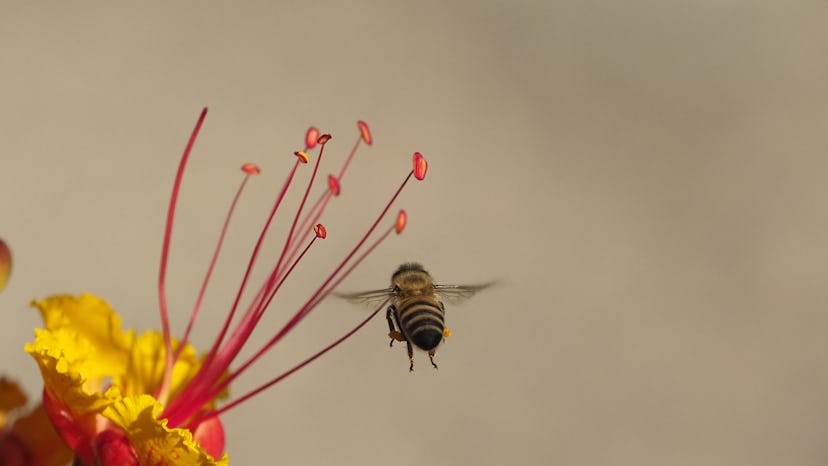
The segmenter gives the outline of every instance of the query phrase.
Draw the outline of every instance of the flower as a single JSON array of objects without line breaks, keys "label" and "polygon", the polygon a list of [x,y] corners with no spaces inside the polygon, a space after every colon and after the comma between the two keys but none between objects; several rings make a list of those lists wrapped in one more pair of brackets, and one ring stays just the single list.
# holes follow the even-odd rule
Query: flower
[{"label": "flower", "polygon": [[[182,155],[172,192],[162,250],[159,278],[159,302],[162,330],[139,333],[122,328],[120,318],[106,301],[92,294],[58,295],[31,302],[43,319],[43,328],[35,330],[35,340],[24,347],[39,365],[44,381],[43,408],[81,465],[181,464],[204,465],[227,464],[221,415],[288,376],[344,341],[375,316],[384,304],[334,342],[258,388],[219,407],[229,396],[228,386],[299,323],[393,231],[402,232],[407,216],[401,210],[395,222],[379,235],[373,234],[412,175],[419,180],[425,176],[426,160],[416,152],[414,166],[373,223],[336,268],[322,279],[317,289],[277,332],[247,360],[239,361],[239,355],[254,329],[291,273],[316,242],[327,237],[327,229],[317,222],[333,197],[338,195],[344,174],[360,145],[373,143],[367,124],[358,121],[359,138],[337,174],[328,176],[328,186],[311,207],[306,208],[330,136],[312,127],[306,132],[304,149],[295,152],[292,167],[266,218],[225,322],[210,349],[200,355],[188,341],[233,214],[247,182],[262,171],[254,164],[242,165],[243,178],[231,204],[187,327],[179,339],[172,336],[167,305],[166,273],[177,202],[185,168],[208,111],[204,108]],[[296,212],[290,217],[291,227],[276,262],[267,265],[269,272],[245,308],[240,304],[256,264],[264,261],[261,245],[300,167],[311,162],[309,153],[319,148],[315,163]]]}]

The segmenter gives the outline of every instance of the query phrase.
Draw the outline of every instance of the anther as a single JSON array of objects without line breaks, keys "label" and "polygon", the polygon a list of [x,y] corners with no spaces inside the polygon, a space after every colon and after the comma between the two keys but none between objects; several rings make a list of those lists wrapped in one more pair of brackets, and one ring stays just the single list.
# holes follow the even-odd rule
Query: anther
[{"label": "anther", "polygon": [[372,143],[372,136],[370,130],[366,122],[360,120],[357,123],[362,139],[366,144],[371,145]]},{"label": "anther", "polygon": [[338,196],[340,192],[340,184],[337,178],[333,175],[329,175],[328,178],[328,185],[331,192],[334,196]]},{"label": "anther", "polygon": [[318,129],[312,126],[306,132],[305,144],[307,149],[311,149],[315,147],[320,134]]},{"label": "anther", "polygon": [[400,210],[396,220],[395,227],[396,234],[400,234],[404,229],[406,225],[407,221],[407,215],[404,210]]},{"label": "anther", "polygon": [[318,144],[323,145],[327,143],[332,137],[330,134],[326,133],[318,137],[317,142]]},{"label": "anther", "polygon": [[298,151],[294,152],[294,155],[298,157],[302,163],[308,163],[309,159],[309,157],[307,153],[303,151]]},{"label": "anther", "polygon": [[421,180],[425,178],[428,166],[425,158],[419,152],[415,152],[413,157],[414,171],[414,175],[416,179]]},{"label": "anther", "polygon": [[251,163],[247,163],[247,164],[242,165],[241,170],[245,173],[249,175],[256,175],[260,174],[260,170],[258,166],[255,164]]},{"label": "anther", "polygon": [[313,228],[317,238],[324,239],[326,238],[327,234],[325,227],[321,224],[316,224]]}]

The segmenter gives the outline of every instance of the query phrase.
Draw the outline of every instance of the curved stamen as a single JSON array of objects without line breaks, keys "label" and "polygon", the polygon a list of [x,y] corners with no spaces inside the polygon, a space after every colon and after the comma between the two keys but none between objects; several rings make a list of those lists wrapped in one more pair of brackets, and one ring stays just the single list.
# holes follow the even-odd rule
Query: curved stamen
[{"label": "curved stamen", "polygon": [[165,352],[165,371],[160,385],[156,393],[156,398],[163,402],[168,398],[173,361],[172,345],[166,294],[166,273],[176,206],[185,168],[196,139],[206,117],[208,109],[204,107],[193,130],[180,160],[170,200],[165,228],[158,282],[159,301]]},{"label": "curved stamen", "polygon": [[246,173],[232,201],[224,221],[213,255],[209,264],[208,269],[197,296],[196,302],[191,313],[185,332],[175,353],[173,364],[177,361],[181,353],[185,347],[201,306],[208,284],[214,270],[218,257],[223,245],[229,225],[244,188],[251,176],[259,175],[260,171],[259,166],[249,163],[242,166],[241,170]]}]

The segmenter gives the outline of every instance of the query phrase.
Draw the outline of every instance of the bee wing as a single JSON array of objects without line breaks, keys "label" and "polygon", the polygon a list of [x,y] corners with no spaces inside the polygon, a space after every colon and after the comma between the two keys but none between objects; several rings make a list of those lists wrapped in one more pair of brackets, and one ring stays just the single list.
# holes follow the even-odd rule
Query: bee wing
[{"label": "bee wing", "polygon": [[441,298],[451,303],[456,304],[466,300],[478,292],[493,285],[495,282],[488,282],[488,283],[469,285],[434,285],[435,290]]},{"label": "bee wing", "polygon": [[365,292],[351,293],[345,293],[333,292],[332,294],[337,297],[348,300],[353,303],[363,304],[369,306],[376,306],[393,297],[393,288],[386,288],[384,289],[374,290]]}]

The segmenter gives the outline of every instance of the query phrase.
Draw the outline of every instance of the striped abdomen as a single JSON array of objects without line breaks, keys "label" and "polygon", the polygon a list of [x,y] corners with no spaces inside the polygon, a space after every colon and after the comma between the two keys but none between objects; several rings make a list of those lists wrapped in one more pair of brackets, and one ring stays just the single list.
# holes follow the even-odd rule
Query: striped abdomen
[{"label": "striped abdomen", "polygon": [[397,312],[398,322],[407,340],[422,350],[429,351],[437,347],[443,338],[444,326],[444,313],[441,303],[435,299],[420,296],[409,299],[402,300],[397,303]]}]

